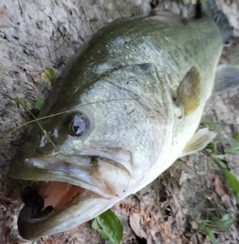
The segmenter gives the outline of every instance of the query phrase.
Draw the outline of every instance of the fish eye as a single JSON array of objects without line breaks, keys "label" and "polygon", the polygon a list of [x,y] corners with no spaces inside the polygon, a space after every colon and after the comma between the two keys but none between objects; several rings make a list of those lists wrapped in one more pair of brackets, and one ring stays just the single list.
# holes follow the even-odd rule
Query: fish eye
[{"label": "fish eye", "polygon": [[88,130],[89,126],[90,125],[89,120],[84,114],[80,113],[76,113],[76,114],[71,115],[70,121],[68,125],[68,132],[71,136],[78,137],[82,135]]}]

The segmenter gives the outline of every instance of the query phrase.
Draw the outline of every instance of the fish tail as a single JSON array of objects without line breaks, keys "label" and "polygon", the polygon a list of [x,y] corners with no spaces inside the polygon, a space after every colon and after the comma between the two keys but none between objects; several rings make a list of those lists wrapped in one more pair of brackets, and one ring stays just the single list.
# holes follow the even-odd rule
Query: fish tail
[{"label": "fish tail", "polygon": [[230,26],[227,16],[219,9],[215,1],[216,0],[207,0],[202,2],[199,0],[197,4],[197,8],[196,10],[200,12],[196,13],[196,18],[198,18],[201,14],[201,16],[206,14],[206,15],[210,16],[218,27],[221,33],[223,40],[224,43],[226,43],[231,37],[233,33],[233,27]]},{"label": "fish tail", "polygon": [[217,67],[215,81],[214,90],[213,88],[212,96],[220,95],[221,94],[225,92],[228,92],[239,87],[239,66],[235,65],[225,65],[225,64]]},{"label": "fish tail", "polygon": [[[226,65],[219,65],[216,70],[215,81],[214,88],[212,92],[212,96],[220,95],[221,94],[235,89],[239,87],[239,65],[234,65],[228,64]],[[215,1],[216,0],[206,0],[200,4],[201,10],[199,11],[205,15],[210,16],[218,27],[221,33],[223,40],[224,44],[225,43],[232,37],[233,33],[233,27],[230,26],[227,16],[220,10],[219,9]]]}]

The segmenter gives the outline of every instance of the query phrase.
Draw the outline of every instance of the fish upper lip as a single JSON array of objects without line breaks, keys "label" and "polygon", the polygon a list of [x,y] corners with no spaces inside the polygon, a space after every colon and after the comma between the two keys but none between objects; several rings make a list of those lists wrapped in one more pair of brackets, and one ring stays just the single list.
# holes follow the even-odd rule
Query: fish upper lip
[{"label": "fish upper lip", "polygon": [[[78,166],[66,160],[53,157],[47,158],[29,158],[25,160],[26,167],[27,166],[33,167],[36,170],[38,170],[45,174],[46,172],[50,173],[50,178],[38,178],[34,181],[45,181],[46,182],[51,181],[55,181],[68,183],[72,185],[78,186],[93,192],[103,197],[108,198],[115,196],[102,180],[98,178],[94,168],[94,164],[91,164]],[[87,157],[83,157],[84,160],[87,160]],[[88,160],[92,161],[92,158],[88,158]]]}]

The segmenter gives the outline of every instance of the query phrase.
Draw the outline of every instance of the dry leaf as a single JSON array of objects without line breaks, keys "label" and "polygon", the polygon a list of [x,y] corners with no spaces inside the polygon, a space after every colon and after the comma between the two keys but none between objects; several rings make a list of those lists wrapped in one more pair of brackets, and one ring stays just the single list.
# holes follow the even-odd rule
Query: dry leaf
[{"label": "dry leaf", "polygon": [[129,219],[129,223],[131,228],[138,237],[147,239],[147,234],[145,232],[142,228],[140,224],[140,220],[141,218],[140,213],[136,213],[132,212],[131,211]]},{"label": "dry leaf", "polygon": [[12,24],[7,12],[5,8],[3,7],[1,7],[0,10],[0,28],[11,28],[11,26]]},{"label": "dry leaf", "polygon": [[214,182],[214,188],[216,193],[221,197],[222,197],[228,193],[228,191],[226,187],[222,182],[218,176],[216,176]]},{"label": "dry leaf", "polygon": [[37,85],[36,81],[34,79],[30,73],[26,72],[25,73],[26,77],[28,81],[34,85]]},{"label": "dry leaf", "polygon": [[63,244],[64,243],[63,239],[62,241],[58,240],[46,239],[48,240],[44,240],[44,244]]}]

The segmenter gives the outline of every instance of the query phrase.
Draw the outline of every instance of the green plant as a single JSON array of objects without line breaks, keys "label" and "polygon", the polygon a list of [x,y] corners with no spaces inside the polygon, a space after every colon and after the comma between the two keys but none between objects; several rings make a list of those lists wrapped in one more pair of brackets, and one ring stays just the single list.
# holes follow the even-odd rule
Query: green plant
[{"label": "green plant", "polygon": [[[210,156],[216,163],[222,171],[224,175],[227,180],[229,185],[233,191],[237,199],[239,195],[239,182],[236,177],[229,169],[225,162],[226,156],[237,153],[239,150],[239,135],[236,135],[234,144],[224,153],[222,154],[218,153],[217,149],[216,144],[215,142],[211,142],[208,146],[208,147],[212,152]],[[233,219],[231,215],[227,213],[220,218],[216,217],[212,217],[207,219],[197,221],[199,224],[202,230],[206,233],[210,240],[212,244],[217,244],[216,240],[215,233],[218,230],[229,228],[232,224],[233,223]]]},{"label": "green plant", "polygon": [[239,196],[239,182],[235,175],[229,170],[227,166],[223,161],[224,159],[225,161],[226,156],[230,154],[234,154],[238,152],[239,150],[239,135],[236,135],[234,144],[223,154],[217,154],[217,152],[214,152],[211,156],[217,164],[222,170],[228,182],[236,197],[237,199]]},{"label": "green plant", "polygon": [[103,238],[108,241],[112,244],[119,244],[122,238],[123,234],[123,226],[121,222],[117,216],[110,210],[107,210],[107,211],[103,213],[97,217],[92,221],[92,228],[96,230],[100,230],[102,234],[102,238]]},{"label": "green plant", "polygon": [[208,236],[212,244],[216,244],[216,242],[215,231],[218,229],[225,229],[230,228],[233,222],[233,219],[231,215],[229,214],[224,214],[220,219],[216,217],[204,220],[198,220],[198,222],[201,228]]}]

